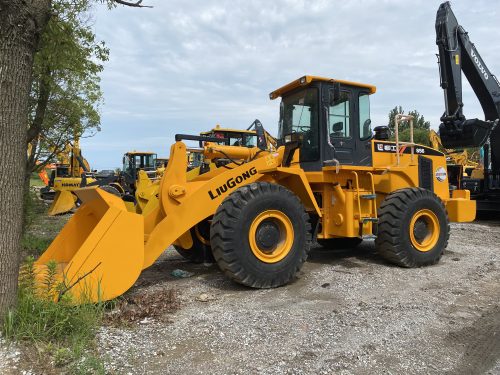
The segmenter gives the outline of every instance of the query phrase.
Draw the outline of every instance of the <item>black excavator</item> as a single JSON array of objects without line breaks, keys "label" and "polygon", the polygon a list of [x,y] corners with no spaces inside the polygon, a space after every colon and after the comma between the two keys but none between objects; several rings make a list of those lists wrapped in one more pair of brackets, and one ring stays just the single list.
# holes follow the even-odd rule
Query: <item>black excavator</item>
[{"label": "black excavator", "polygon": [[[498,80],[489,70],[474,45],[470,40],[467,32],[458,22],[448,1],[441,4],[437,12],[436,23],[436,41],[439,51],[438,60],[440,75],[440,84],[444,91],[446,109],[441,119],[439,134],[444,147],[451,148],[482,147],[481,171],[473,177],[463,178],[461,173],[449,171],[450,183],[462,189],[471,190],[471,195],[477,202],[478,210],[496,211],[500,209],[500,126],[498,125],[500,117],[500,84]],[[463,114],[462,87],[462,71],[466,77],[479,101],[484,113],[484,119],[467,119]]]}]

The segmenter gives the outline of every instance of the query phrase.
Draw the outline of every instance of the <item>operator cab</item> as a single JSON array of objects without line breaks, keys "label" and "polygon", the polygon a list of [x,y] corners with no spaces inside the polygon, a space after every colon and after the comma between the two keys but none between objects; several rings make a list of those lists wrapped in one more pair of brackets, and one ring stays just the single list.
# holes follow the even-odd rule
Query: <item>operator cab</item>
[{"label": "operator cab", "polygon": [[123,172],[125,180],[128,185],[133,186],[138,176],[138,170],[145,170],[149,177],[155,177],[156,171],[156,164],[157,154],[150,152],[141,152],[133,151],[125,154],[123,158]]},{"label": "operator cab", "polygon": [[312,76],[304,76],[270,93],[270,99],[282,98],[280,109],[279,134],[280,143],[284,144],[286,139],[298,139],[300,143],[300,167],[307,171],[319,171],[325,166],[335,165],[336,163],[363,166],[372,166],[372,158],[371,141],[373,137],[370,116],[369,95],[376,92],[375,86],[352,82]]}]

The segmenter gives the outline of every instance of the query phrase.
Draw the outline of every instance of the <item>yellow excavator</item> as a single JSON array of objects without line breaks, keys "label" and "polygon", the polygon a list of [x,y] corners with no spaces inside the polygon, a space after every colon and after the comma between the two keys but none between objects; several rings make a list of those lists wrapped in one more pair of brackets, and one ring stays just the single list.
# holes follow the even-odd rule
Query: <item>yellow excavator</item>
[{"label": "yellow excavator", "polygon": [[[450,190],[444,154],[431,148],[410,142],[399,142],[398,131],[399,121],[409,121],[412,130],[412,117],[396,115],[396,141],[389,141],[387,126],[371,127],[369,102],[376,89],[373,85],[313,76],[304,76],[272,92],[270,99],[281,98],[279,132],[276,150],[221,144],[218,138],[178,134],[170,150],[169,163],[159,184],[158,199],[149,201],[147,209],[140,214],[128,211],[122,199],[99,189],[78,188],[75,192],[83,204],[35,264],[39,286],[43,289],[48,270],[56,268],[59,285],[56,299],[67,295],[76,303],[107,300],[120,296],[136,282],[142,270],[150,267],[171,244],[191,250],[194,239],[192,230],[204,226],[208,235],[207,241],[218,265],[227,277],[248,287],[269,288],[285,285],[294,280],[306,259],[313,239],[330,248],[349,243],[354,246],[365,239],[374,239],[377,252],[388,261],[403,267],[420,267],[438,263],[447,245],[451,221],[466,222],[475,219],[475,202],[471,201],[467,190]],[[206,160],[227,158],[230,162],[187,180],[187,147],[183,140],[198,140],[203,143],[203,155]]]},{"label": "yellow excavator", "polygon": [[73,144],[66,148],[66,151],[59,156],[60,160],[52,174],[50,181],[49,186],[55,193],[55,197],[49,210],[48,214],[52,216],[68,212],[78,207],[80,202],[74,192],[84,187],[91,188],[99,188],[117,196],[132,195],[135,193],[136,183],[139,171],[144,171],[148,177],[154,179],[157,173],[156,162],[156,155],[154,152],[140,151],[133,151],[125,153],[123,157],[123,169],[120,173],[101,179],[97,179],[90,173],[90,168],[87,160],[83,158],[77,138]]},{"label": "yellow excavator", "polygon": [[76,207],[78,200],[73,191],[82,187],[82,176],[84,176],[83,180],[90,184],[96,181],[91,175],[91,171],[88,161],[83,157],[77,136],[72,144],[68,144],[62,152],[57,155],[58,161],[51,173],[47,187],[41,191],[41,196],[45,199],[54,197],[48,213],[51,217],[52,216],[68,212]]}]

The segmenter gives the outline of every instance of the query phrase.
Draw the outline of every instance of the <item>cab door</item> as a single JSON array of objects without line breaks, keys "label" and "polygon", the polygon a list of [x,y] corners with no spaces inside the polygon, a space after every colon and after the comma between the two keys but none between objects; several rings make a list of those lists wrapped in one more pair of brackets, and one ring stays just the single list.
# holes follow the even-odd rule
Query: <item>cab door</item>
[{"label": "cab door", "polygon": [[355,149],[355,157],[354,164],[361,166],[372,166],[372,158],[371,143],[373,136],[370,115],[370,108],[369,93],[365,91],[361,91],[355,93],[356,99],[355,113],[356,117],[355,122],[358,127],[354,129],[355,131],[356,142]]},{"label": "cab door", "polygon": [[[327,136],[329,145],[333,150],[335,159],[341,164],[353,164],[355,160],[354,156],[355,142],[356,139],[353,126],[355,121],[353,99],[353,94],[352,90],[342,89],[333,102],[328,103],[327,123],[328,128],[328,132]],[[332,88],[329,97],[334,97]]]}]

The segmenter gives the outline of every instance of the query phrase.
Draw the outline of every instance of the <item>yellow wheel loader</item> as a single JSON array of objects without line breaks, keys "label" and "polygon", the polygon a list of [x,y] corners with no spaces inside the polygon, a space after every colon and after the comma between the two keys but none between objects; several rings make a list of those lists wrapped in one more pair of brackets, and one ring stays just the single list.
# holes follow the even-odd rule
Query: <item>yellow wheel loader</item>
[{"label": "yellow wheel loader", "polygon": [[[75,302],[109,300],[126,292],[136,281],[143,269],[149,268],[171,244],[190,250],[194,239],[192,229],[203,225],[209,233],[208,241],[218,265],[230,279],[247,286],[257,288],[277,287],[293,281],[307,258],[311,242],[315,237],[330,247],[343,238],[355,241],[374,238],[377,250],[386,260],[404,267],[418,267],[438,263],[447,245],[450,221],[467,222],[475,218],[475,202],[470,200],[468,190],[449,190],[445,155],[431,148],[399,140],[396,126],[396,142],[388,141],[388,127],[371,128],[369,98],[377,89],[371,85],[311,76],[304,76],[272,92],[271,99],[281,98],[278,146],[276,151],[218,144],[205,137],[178,135],[170,150],[169,163],[159,185],[158,199],[150,201],[148,209],[141,214],[129,212],[121,199],[98,189],[83,189],[75,191],[83,204],[36,263],[37,278],[42,289],[49,261],[58,263],[59,295],[70,294]],[[230,163],[188,180],[185,139],[204,141],[203,150],[204,159],[229,158]],[[412,120],[398,115],[395,121]]]},{"label": "yellow wheel loader", "polygon": [[[214,128],[209,131],[200,133],[200,136],[216,138],[219,143],[226,145],[246,147],[250,148],[257,147],[262,150],[275,151],[277,146],[277,140],[266,131],[260,121],[257,118],[246,130],[221,127],[218,123]],[[191,248],[185,249],[178,245],[173,246],[180,255],[194,263],[211,263],[215,262],[212,252],[210,242],[210,222],[204,221],[191,228],[191,234],[193,241]],[[203,150],[189,149],[188,161],[188,167],[189,171],[187,177],[188,181],[209,170],[213,167],[220,167],[232,161],[227,158],[220,158],[209,160],[204,160]],[[143,197],[153,193],[155,197],[157,193],[143,178],[144,183],[138,192],[141,198],[137,198],[139,208],[144,205]],[[142,192],[147,188],[147,193]]]},{"label": "yellow wheel loader", "polygon": [[262,149],[267,149],[273,151],[276,149],[277,144],[277,140],[264,129],[260,121],[257,119],[245,130],[230,128],[224,128],[217,124],[216,127],[209,131],[200,133],[200,135],[209,137],[224,138],[227,145],[251,147],[258,147]]}]

